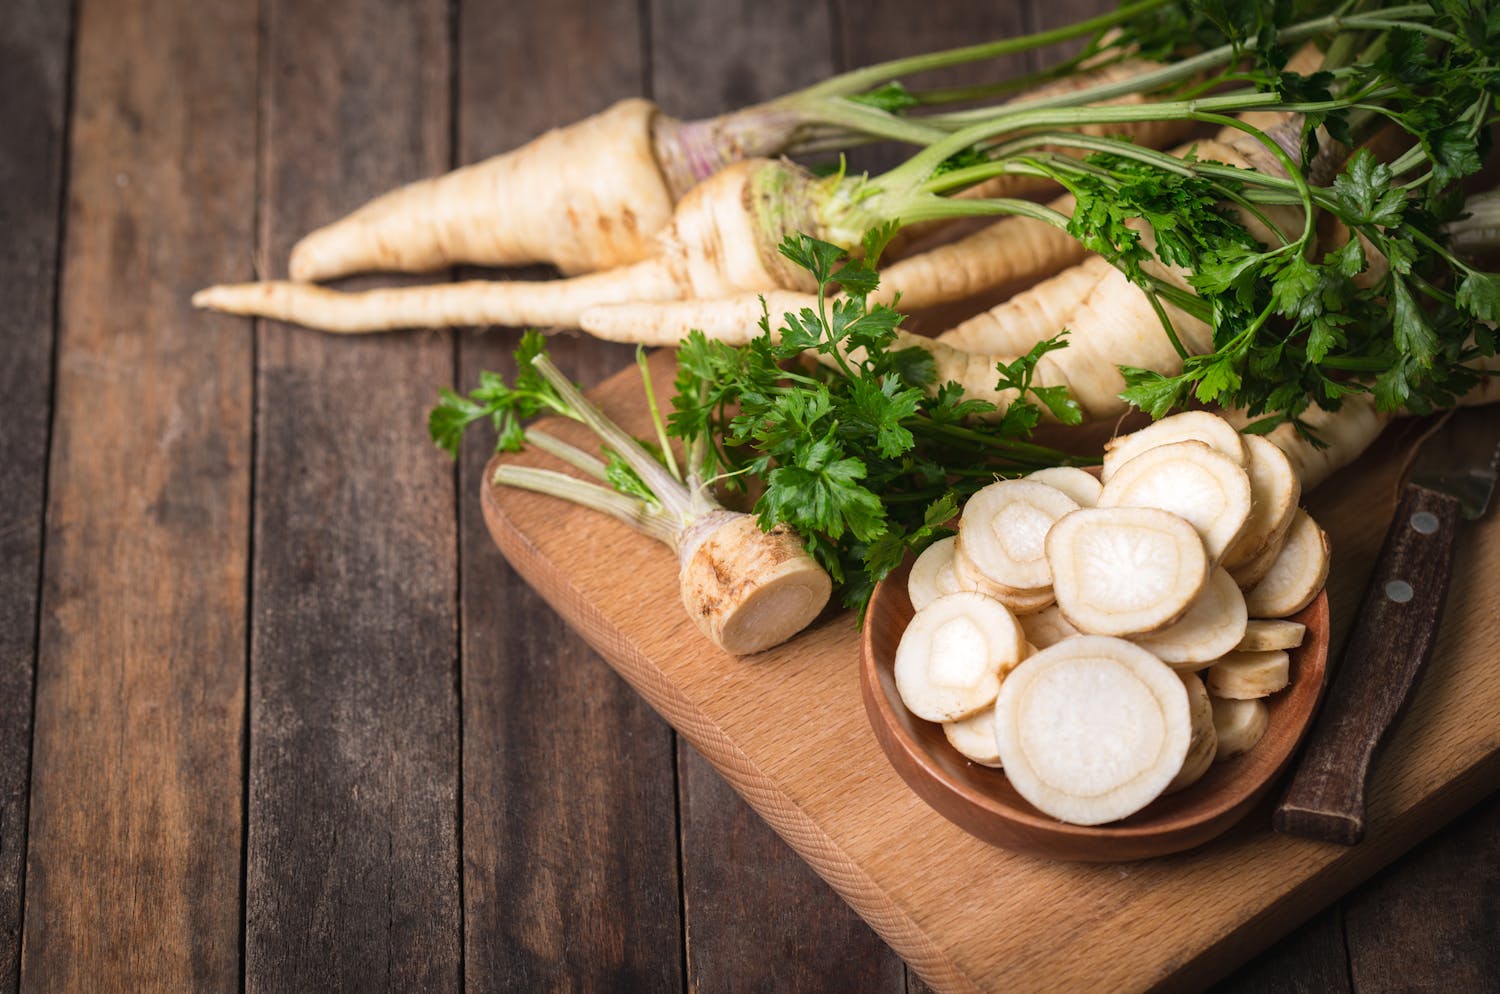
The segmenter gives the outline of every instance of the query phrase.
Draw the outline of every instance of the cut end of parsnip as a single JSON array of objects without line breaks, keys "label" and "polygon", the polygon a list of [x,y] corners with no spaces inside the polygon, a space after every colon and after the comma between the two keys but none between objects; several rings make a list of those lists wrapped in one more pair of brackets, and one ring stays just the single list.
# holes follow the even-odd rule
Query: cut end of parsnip
[{"label": "cut end of parsnip", "polygon": [[1247,622],[1245,634],[1240,643],[1233,648],[1237,650],[1248,651],[1288,650],[1299,647],[1305,638],[1306,628],[1305,624],[1279,619],[1252,619]]},{"label": "cut end of parsnip", "polygon": [[1254,435],[1243,437],[1248,461],[1246,466],[1252,494],[1251,513],[1241,534],[1225,551],[1221,564],[1230,569],[1248,564],[1282,538],[1293,521],[1301,495],[1301,483],[1289,459],[1281,449],[1263,437]]},{"label": "cut end of parsnip", "polygon": [[1290,683],[1290,658],[1287,652],[1282,650],[1264,651],[1235,651],[1224,656],[1206,670],[1206,683],[1211,695],[1223,699],[1248,700],[1266,697],[1285,688]]},{"label": "cut end of parsnip", "polygon": [[1261,699],[1241,700],[1217,698],[1210,696],[1217,744],[1215,756],[1215,762],[1225,762],[1249,751],[1258,743],[1269,726],[1269,708]]},{"label": "cut end of parsnip", "polygon": [[1014,616],[1000,603],[978,592],[963,591],[937,598],[914,616],[898,643],[894,666],[896,687],[908,711],[930,722],[948,722],[966,717],[993,704],[1004,675],[1022,658],[1026,650],[1023,634]]},{"label": "cut end of parsnip", "polygon": [[1153,508],[1118,507],[1081,509],[1062,517],[1047,535],[1047,546],[1058,606],[1071,624],[1088,633],[1120,636],[1154,632],[1181,618],[1202,590],[1208,578],[1208,560],[1202,540],[1191,524],[1174,514]]},{"label": "cut end of parsnip", "polygon": [[688,614],[709,638],[734,656],[764,651],[791,638],[814,620],[826,605],[833,587],[829,576],[805,550],[798,536],[783,525],[763,533],[753,516],[733,515],[698,544],[680,571],[680,592]]},{"label": "cut end of parsnip", "polygon": [[1242,468],[1248,462],[1242,434],[1220,416],[1204,411],[1188,411],[1164,418],[1135,432],[1112,439],[1105,447],[1101,478],[1107,483],[1118,469],[1135,457],[1152,448],[1187,440],[1199,441],[1226,456]]},{"label": "cut end of parsnip", "polygon": [[1102,488],[1100,480],[1092,474],[1080,468],[1068,466],[1046,467],[1029,473],[1024,479],[1050,486],[1062,492],[1071,498],[1081,507],[1091,507],[1096,505]]},{"label": "cut end of parsnip", "polygon": [[945,736],[952,747],[970,761],[987,767],[998,768],[1001,764],[996,737],[994,710],[992,706],[983,709],[967,718],[943,723]]},{"label": "cut end of parsnip", "polygon": [[1182,768],[1193,736],[1188,693],[1176,673],[1144,649],[1119,639],[1091,636],[1067,639],[1027,659],[1005,679],[995,705],[997,740],[1001,762],[1012,785],[1028,801],[1048,815],[1073,824],[1097,825],[1128,817],[1159,796]]},{"label": "cut end of parsnip", "polygon": [[1250,518],[1252,504],[1250,479],[1240,464],[1198,440],[1185,440],[1149,448],[1117,468],[1103,488],[1097,503],[1099,507],[1153,507],[1170,512],[1189,521],[1202,536],[1208,556],[1216,562],[1239,537]]}]

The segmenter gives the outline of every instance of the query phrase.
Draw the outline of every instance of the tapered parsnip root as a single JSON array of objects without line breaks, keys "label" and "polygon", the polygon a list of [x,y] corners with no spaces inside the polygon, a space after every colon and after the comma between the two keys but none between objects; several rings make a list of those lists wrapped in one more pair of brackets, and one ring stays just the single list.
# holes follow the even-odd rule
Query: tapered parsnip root
[{"label": "tapered parsnip root", "polygon": [[965,589],[954,569],[954,555],[955,537],[950,536],[933,542],[916,558],[908,576],[908,595],[914,609],[920,611],[938,597]]},{"label": "tapered parsnip root", "polygon": [[1250,619],[1247,624],[1244,638],[1233,648],[1242,651],[1290,650],[1301,645],[1305,636],[1306,626],[1300,623],[1279,619]]},{"label": "tapered parsnip root", "polygon": [[1182,680],[1188,696],[1191,725],[1191,737],[1187,753],[1181,769],[1164,790],[1164,794],[1174,793],[1196,783],[1211,766],[1217,753],[1218,743],[1214,722],[1212,700],[1202,681],[1197,674],[1179,670],[1178,675]]},{"label": "tapered parsnip root", "polygon": [[1096,505],[1102,488],[1099,479],[1092,474],[1080,468],[1068,466],[1057,466],[1034,471],[1028,474],[1025,479],[1050,486],[1062,492],[1071,498],[1081,507],[1091,507]]},{"label": "tapered parsnip root", "polygon": [[1246,700],[1266,697],[1285,688],[1290,682],[1290,660],[1287,652],[1280,650],[1255,652],[1236,651],[1229,653],[1209,667],[1206,672],[1206,685],[1213,696],[1223,699]]},{"label": "tapered parsnip root", "polygon": [[293,248],[288,271],[294,281],[317,281],[361,271],[434,271],[462,263],[501,265],[552,262],[567,275],[611,268],[638,261],[656,252],[655,233],[669,221],[678,192],[670,189],[657,160],[655,140],[656,107],[644,99],[629,99],[570,126],[545,133],[523,147],[434,178],[422,180],[378,197],[344,218],[306,236]]},{"label": "tapered parsnip root", "polygon": [[1198,441],[1190,440],[1152,447],[1120,466],[1104,485],[1097,505],[1101,507],[1152,507],[1171,512],[1189,521],[1201,536],[1210,559],[1216,562],[1243,531],[1251,510],[1250,480],[1243,468],[1219,452]]},{"label": "tapered parsnip root", "polygon": [[1170,626],[1148,635],[1137,636],[1132,639],[1175,668],[1193,671],[1233,651],[1243,639],[1248,620],[1244,597],[1227,572],[1216,567],[1212,572],[1204,590],[1182,618]]},{"label": "tapered parsnip root", "polygon": [[1025,660],[1003,681],[995,707],[999,755],[1009,781],[1024,798],[1046,814],[1078,825],[1101,824],[1125,818],[1158,797],[1182,768],[1192,739],[1192,719],[1185,685],[1169,667],[1141,648],[1123,640],[1082,635],[1063,641]]},{"label": "tapered parsnip root", "polygon": [[697,527],[710,529],[701,541],[686,540],[678,547],[681,559],[680,590],[685,608],[703,633],[733,655],[751,654],[781,644],[811,623],[828,603],[832,585],[828,575],[805,550],[800,537],[783,525],[763,533],[753,516],[718,511],[720,520],[711,515]]},{"label": "tapered parsnip root", "polygon": [[1079,507],[1078,503],[1061,491],[1047,485],[1028,480],[1002,480],[980,490],[970,497],[963,509],[955,552],[982,577],[982,589],[1020,596],[1039,595],[1052,585],[1045,544],[1048,531],[1058,519]]},{"label": "tapered parsnip root", "polygon": [[1023,634],[1013,615],[1000,603],[977,592],[965,591],[938,598],[914,616],[898,644],[894,667],[897,689],[906,707],[917,716],[933,722],[955,721],[993,704],[1003,676],[1021,660],[1026,649]]},{"label": "tapered parsnip root", "polygon": [[811,277],[776,251],[783,237],[796,232],[826,233],[816,214],[818,199],[807,188],[817,180],[791,164],[748,159],[725,168],[684,196],[662,236],[658,255],[627,266],[563,280],[475,282],[346,293],[295,283],[244,284],[214,287],[194,295],[194,305],[233,313],[275,318],[325,330],[353,332],[447,325],[575,326],[586,308],[607,302],[723,296],[742,291],[786,289],[812,290]]},{"label": "tapered parsnip root", "polygon": [[1157,631],[1183,617],[1208,581],[1208,560],[1202,541],[1191,524],[1174,514],[1151,508],[1084,508],[1062,517],[1047,534],[1046,547],[1058,606],[1068,621],[1086,633],[1123,636]]},{"label": "tapered parsnip root", "polygon": [[1225,552],[1222,561],[1226,567],[1231,568],[1250,562],[1283,537],[1293,521],[1301,494],[1301,484],[1289,459],[1275,444],[1260,436],[1251,435],[1244,438],[1252,502],[1250,515],[1241,534]]},{"label": "tapered parsnip root", "polygon": [[1261,699],[1240,700],[1219,698],[1210,695],[1217,743],[1215,762],[1225,762],[1247,752],[1259,742],[1269,725],[1269,709]]},{"label": "tapered parsnip root", "polygon": [[1266,576],[1248,592],[1246,602],[1251,615],[1264,618],[1279,618],[1294,614],[1310,604],[1324,585],[1328,574],[1330,558],[1327,536],[1306,512],[1299,509],[1278,555]]},{"label": "tapered parsnip root", "polygon": [[1001,767],[996,734],[994,709],[991,705],[964,719],[942,723],[945,736],[954,749],[971,761],[992,768]]}]

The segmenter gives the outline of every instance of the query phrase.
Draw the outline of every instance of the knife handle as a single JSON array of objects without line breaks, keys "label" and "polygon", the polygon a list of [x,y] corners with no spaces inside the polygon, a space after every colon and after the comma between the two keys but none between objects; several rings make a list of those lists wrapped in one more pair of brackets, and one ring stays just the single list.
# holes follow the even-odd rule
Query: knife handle
[{"label": "knife handle", "polygon": [[1460,505],[1455,497],[1411,483],[1404,488],[1334,679],[1290,785],[1272,819],[1278,832],[1347,845],[1357,843],[1364,834],[1366,784],[1373,756],[1410,697],[1420,671],[1430,657],[1447,592]]}]

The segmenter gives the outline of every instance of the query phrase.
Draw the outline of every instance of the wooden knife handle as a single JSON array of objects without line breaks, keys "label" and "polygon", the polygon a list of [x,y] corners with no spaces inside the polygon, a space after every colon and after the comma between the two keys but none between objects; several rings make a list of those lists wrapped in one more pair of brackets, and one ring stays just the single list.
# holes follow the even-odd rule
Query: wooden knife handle
[{"label": "wooden knife handle", "polygon": [[1373,756],[1410,697],[1419,672],[1430,657],[1447,592],[1460,507],[1457,498],[1412,483],[1405,486],[1333,682],[1290,785],[1272,819],[1276,831],[1351,846],[1363,837],[1365,824],[1365,788]]}]

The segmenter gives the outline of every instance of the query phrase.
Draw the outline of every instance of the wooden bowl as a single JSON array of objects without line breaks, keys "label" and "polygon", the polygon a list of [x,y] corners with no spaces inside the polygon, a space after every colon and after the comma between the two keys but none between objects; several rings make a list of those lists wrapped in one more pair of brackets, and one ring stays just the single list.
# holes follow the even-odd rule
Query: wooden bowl
[{"label": "wooden bowl", "polygon": [[914,612],[906,591],[909,564],[878,584],[871,600],[862,637],[861,689],[866,711],[882,749],[901,777],[922,799],[955,824],[988,843],[1029,855],[1066,860],[1101,862],[1133,860],[1183,851],[1203,844],[1230,828],[1256,804],[1286,767],[1310,724],[1325,685],[1329,624],[1326,591],[1293,619],[1308,626],[1303,645],[1291,652],[1291,685],[1267,699],[1271,721],[1261,741],[1245,755],[1214,765],[1197,783],[1177,793],[1159,798],[1131,817],[1101,826],[1073,826],[1041,813],[1015,791],[1001,771],[970,762],[950,746],[940,725],[916,717],[905,708],[896,689],[893,668],[897,645]]}]

